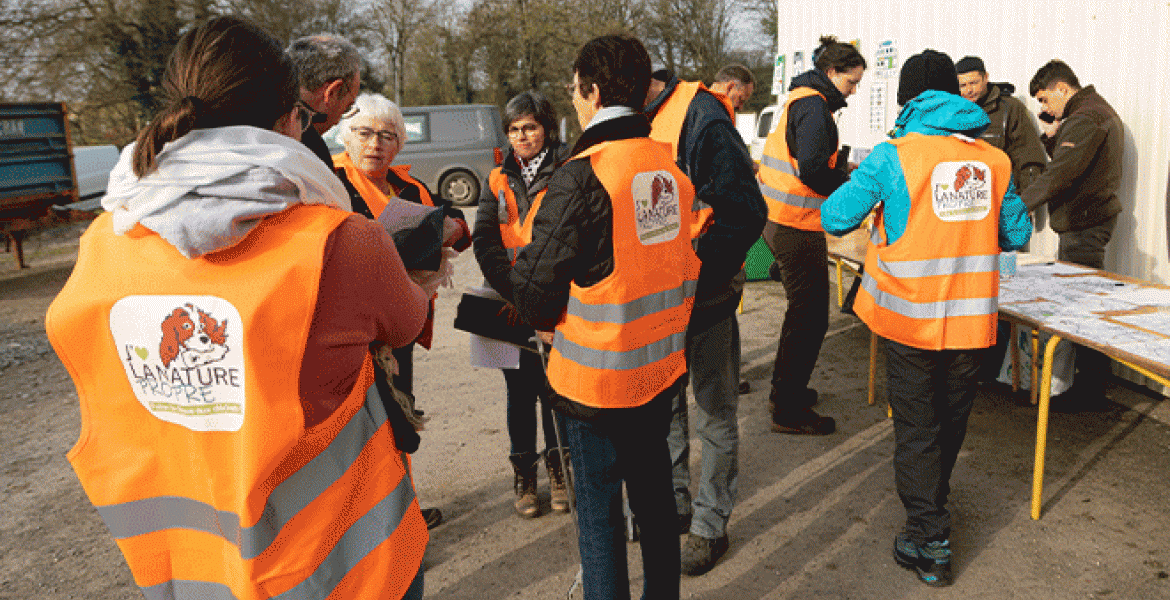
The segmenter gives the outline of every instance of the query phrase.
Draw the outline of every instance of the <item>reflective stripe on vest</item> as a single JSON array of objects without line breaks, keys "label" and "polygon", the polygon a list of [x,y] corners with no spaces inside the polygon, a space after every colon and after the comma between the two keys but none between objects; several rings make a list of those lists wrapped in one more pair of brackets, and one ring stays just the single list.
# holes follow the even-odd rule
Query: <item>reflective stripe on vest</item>
[{"label": "reflective stripe on vest", "polygon": [[[651,123],[652,128],[650,138],[670,145],[672,155],[680,169],[687,169],[678,149],[687,112],[694,97],[700,90],[708,92],[723,105],[734,125],[735,113],[729,99],[723,94],[712,93],[700,82],[679,81],[671,95],[660,106]],[[692,203],[692,222],[691,235],[692,239],[699,237],[707,228],[713,220],[713,208],[696,195]]]},{"label": "reflective stripe on vest", "polygon": [[921,303],[910,301],[879,289],[876,280],[866,271],[862,277],[862,286],[873,298],[876,305],[906,317],[916,319],[943,319],[949,317],[996,315],[998,311],[998,297],[960,299]]},{"label": "reflective stripe on vest", "polygon": [[[822,229],[819,210],[826,198],[804,184],[799,178],[799,166],[786,142],[789,108],[795,101],[815,95],[823,95],[811,88],[801,87],[789,93],[781,112],[777,126],[768,136],[760,163],[760,186],[768,206],[768,219],[772,222],[808,231],[818,231]],[[828,168],[835,168],[837,157],[835,153],[829,157]]]},{"label": "reflective stripe on vest", "polygon": [[687,280],[678,288],[666,290],[630,301],[624,304],[586,304],[571,296],[565,312],[591,322],[626,324],[658,312],[679,306],[688,298],[693,298],[697,287],[697,280]]},{"label": "reflective stripe on vest", "polygon": [[558,331],[554,338],[554,345],[564,358],[594,369],[620,371],[636,369],[666,359],[672,354],[685,351],[685,332],[673,334],[666,338],[639,348],[623,352],[599,350],[585,347],[569,341]]},{"label": "reflective stripe on vest", "polygon": [[908,278],[940,276],[963,273],[998,272],[998,254],[994,255],[976,255],[909,261],[894,261],[886,262],[879,256],[876,260],[876,265],[883,271],[896,278]]},{"label": "reflective stripe on vest", "polygon": [[[267,500],[262,516],[254,526],[241,528],[239,515],[225,511],[218,511],[212,506],[192,499],[173,496],[148,498],[120,504],[99,506],[98,511],[115,539],[127,538],[172,528],[195,530],[218,536],[239,548],[241,556],[245,560],[255,558],[267,549],[290,519],[301,511],[338,479],[344,475],[386,419],[385,408],[374,386],[367,391],[365,409],[357,412],[325,450],[274,489]],[[399,521],[415,495],[408,472],[398,487],[385,501],[397,497],[390,507],[397,510],[395,522]]]}]

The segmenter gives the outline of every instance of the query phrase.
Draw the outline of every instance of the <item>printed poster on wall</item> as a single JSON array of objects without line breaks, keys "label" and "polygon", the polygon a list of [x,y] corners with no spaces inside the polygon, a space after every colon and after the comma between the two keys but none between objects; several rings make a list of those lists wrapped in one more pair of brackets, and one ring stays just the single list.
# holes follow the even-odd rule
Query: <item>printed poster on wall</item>
[{"label": "printed poster on wall", "polygon": [[870,117],[869,128],[871,132],[885,132],[887,128],[888,81],[879,81],[871,84],[869,101],[870,107]]},{"label": "printed poster on wall", "polygon": [[771,94],[777,96],[781,96],[785,94],[786,70],[786,65],[787,55],[783,53],[778,53],[775,59]]},{"label": "printed poster on wall", "polygon": [[889,79],[897,77],[897,69],[898,67],[896,43],[892,40],[887,40],[880,43],[875,53],[875,57],[874,64],[877,78]]},{"label": "printed poster on wall", "polygon": [[805,72],[805,54],[802,50],[793,52],[792,71],[792,78],[794,79]]}]

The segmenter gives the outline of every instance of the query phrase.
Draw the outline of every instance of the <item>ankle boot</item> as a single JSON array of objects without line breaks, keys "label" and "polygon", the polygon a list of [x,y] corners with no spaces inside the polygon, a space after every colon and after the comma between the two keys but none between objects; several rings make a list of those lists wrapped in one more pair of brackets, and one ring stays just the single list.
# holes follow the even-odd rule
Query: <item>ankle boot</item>
[{"label": "ankle boot", "polygon": [[516,494],[514,509],[519,516],[525,518],[533,518],[539,515],[539,509],[536,492],[537,466],[541,455],[534,452],[511,454],[509,458],[513,465],[514,471],[514,490]]},{"label": "ankle boot", "polygon": [[551,499],[550,504],[553,511],[563,513],[570,512],[568,483],[571,478],[571,466],[569,473],[562,470],[561,456],[563,452],[566,467],[568,465],[569,457],[567,449],[550,448],[545,451],[545,461],[550,481],[551,493]]}]

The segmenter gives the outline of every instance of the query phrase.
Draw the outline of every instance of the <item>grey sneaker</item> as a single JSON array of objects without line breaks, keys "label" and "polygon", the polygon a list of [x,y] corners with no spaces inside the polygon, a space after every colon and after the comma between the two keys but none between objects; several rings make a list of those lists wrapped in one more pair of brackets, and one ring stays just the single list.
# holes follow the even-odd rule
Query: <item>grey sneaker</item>
[{"label": "grey sneaker", "polygon": [[727,552],[729,544],[728,536],[724,535],[715,539],[710,539],[688,532],[681,551],[681,573],[691,576],[701,575],[711,570],[719,559]]}]

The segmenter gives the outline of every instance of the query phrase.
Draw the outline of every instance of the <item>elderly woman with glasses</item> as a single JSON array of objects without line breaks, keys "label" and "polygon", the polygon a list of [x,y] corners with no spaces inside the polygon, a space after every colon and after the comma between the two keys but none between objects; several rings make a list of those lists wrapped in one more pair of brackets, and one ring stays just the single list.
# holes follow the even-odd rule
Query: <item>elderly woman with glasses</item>
[{"label": "elderly woman with glasses", "polygon": [[[490,174],[488,188],[480,201],[473,238],[474,252],[488,284],[508,302],[513,322],[518,318],[511,306],[512,298],[509,274],[518,251],[530,240],[532,220],[545,194],[552,173],[568,156],[568,147],[559,140],[555,110],[547,99],[536,91],[526,91],[512,98],[505,107],[504,122],[510,145],[502,164]],[[502,369],[507,389],[507,422],[510,441],[510,459],[514,469],[515,510],[520,517],[531,518],[540,514],[536,493],[537,470],[541,454],[537,454],[536,425],[536,403],[546,386],[539,356],[532,352],[521,351],[515,367]],[[540,411],[546,450],[543,454],[550,479],[552,511],[569,512],[568,494],[554,427],[554,413],[541,401]]]},{"label": "elderly woman with glasses", "polygon": [[[396,103],[380,95],[367,93],[358,96],[351,108],[338,124],[338,138],[346,149],[332,157],[338,174],[351,185],[351,201],[354,211],[378,220],[394,198],[427,206],[438,206],[424,185],[409,175],[410,165],[391,165],[407,139],[403,117]],[[469,246],[469,233],[461,212],[444,205],[444,212],[447,216],[443,244],[461,250]],[[393,351],[399,373],[393,377],[394,387],[413,396],[413,343]],[[429,350],[433,335],[433,297],[430,315],[416,342]],[[396,235],[396,240],[409,270],[411,249],[401,247],[402,239]]]}]

